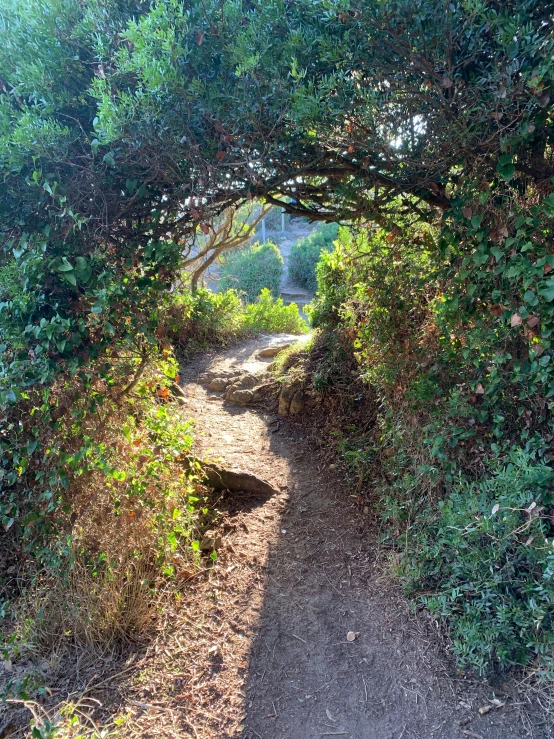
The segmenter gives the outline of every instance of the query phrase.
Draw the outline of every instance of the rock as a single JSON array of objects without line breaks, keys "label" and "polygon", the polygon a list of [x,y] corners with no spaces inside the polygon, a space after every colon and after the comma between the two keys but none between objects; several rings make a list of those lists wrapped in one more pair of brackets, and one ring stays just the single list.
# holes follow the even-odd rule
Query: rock
[{"label": "rock", "polygon": [[288,416],[292,400],[298,390],[298,386],[296,384],[292,384],[284,387],[281,391],[279,399],[279,403],[278,412],[280,416]]},{"label": "rock", "polygon": [[221,536],[214,531],[210,530],[205,532],[200,544],[200,551],[212,551],[220,548],[222,544]]},{"label": "rock", "polygon": [[259,379],[254,375],[247,373],[241,377],[237,380],[233,382],[233,385],[238,388],[242,388],[249,389],[254,387],[258,383]]},{"label": "rock", "polygon": [[184,391],[177,383],[174,383],[169,386],[169,390],[176,398],[185,400],[187,396]]},{"label": "rock", "polygon": [[229,470],[213,463],[203,465],[203,469],[208,483],[211,487],[217,490],[244,491],[257,494],[271,496],[278,491],[268,482],[247,471],[236,470]]},{"label": "rock", "polygon": [[198,376],[197,380],[199,384],[209,385],[211,381],[217,378],[224,378],[228,380],[228,382],[232,382],[234,378],[236,378],[243,373],[239,370],[235,370],[223,368],[220,368],[216,371],[208,371],[204,372]]},{"label": "rock", "polygon": [[241,404],[245,404],[252,401],[254,397],[254,394],[251,390],[238,388],[232,386],[226,395],[226,399],[232,402]]},{"label": "rock", "polygon": [[278,346],[268,346],[261,350],[258,354],[258,358],[270,358],[274,357],[281,352],[286,349],[290,347],[290,343],[285,344]]},{"label": "rock", "polygon": [[224,392],[230,384],[231,382],[230,378],[222,377],[216,377],[209,382],[208,389],[209,391],[220,392]]},{"label": "rock", "polygon": [[289,410],[289,415],[295,415],[299,413],[303,410],[305,406],[305,402],[304,395],[303,391],[299,389],[295,393],[290,403]]}]

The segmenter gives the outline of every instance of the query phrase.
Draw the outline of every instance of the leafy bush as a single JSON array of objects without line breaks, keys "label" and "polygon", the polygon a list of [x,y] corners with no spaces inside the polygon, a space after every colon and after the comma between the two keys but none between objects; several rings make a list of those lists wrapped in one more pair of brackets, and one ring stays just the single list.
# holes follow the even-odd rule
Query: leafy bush
[{"label": "leafy bush", "polygon": [[[351,471],[378,481],[387,539],[398,545],[399,570],[409,596],[444,622],[451,636],[454,652],[461,665],[487,675],[498,668],[531,665],[545,680],[554,678],[551,660],[554,619],[554,589],[551,584],[554,550],[552,546],[552,469],[548,462],[551,443],[548,398],[541,401],[522,385],[537,371],[535,362],[525,362],[519,335],[494,321],[498,314],[464,308],[444,292],[452,275],[441,263],[441,244],[435,228],[409,225],[404,231],[341,232],[334,252],[325,254],[318,268],[319,291],[312,308],[312,322],[337,339],[357,359],[359,376],[378,394],[380,413],[370,434],[354,425],[337,440],[340,453]],[[314,389],[321,384],[319,365],[325,369],[325,358],[311,371]],[[515,369],[510,376],[503,366]]]},{"label": "leafy bush", "polygon": [[263,288],[257,300],[244,304],[235,290],[213,293],[202,287],[194,297],[189,291],[171,296],[164,314],[163,328],[171,342],[192,351],[214,344],[225,344],[234,339],[262,331],[277,332],[304,333],[308,331],[308,327],[300,315],[296,304],[285,305],[280,297],[275,300],[268,288]]},{"label": "leafy bush", "polygon": [[226,254],[221,269],[220,290],[234,288],[245,294],[247,302],[254,302],[264,288],[268,288],[274,297],[278,297],[283,268],[283,259],[277,246],[269,241],[263,244],[257,243]]},{"label": "leafy bush", "polygon": [[554,500],[551,489],[554,473],[548,465],[536,461],[531,455],[517,450],[508,459],[476,482],[459,477],[450,494],[431,509],[424,510],[409,528],[406,541],[411,556],[405,558],[405,573],[408,590],[435,615],[447,619],[455,653],[463,665],[475,667],[483,674],[498,666],[527,665],[532,659],[554,678],[553,665],[550,657],[554,639],[554,544],[551,518]]},{"label": "leafy bush", "polygon": [[323,251],[331,251],[333,247],[333,242],[337,237],[339,228],[337,224],[320,224],[311,234],[298,240],[291,248],[288,270],[290,281],[313,292],[317,289],[316,266],[320,259]]},{"label": "leafy bush", "polygon": [[267,287],[261,293],[256,302],[246,305],[244,311],[244,328],[253,332],[267,331],[272,332],[306,333],[310,329],[300,315],[296,303],[291,303],[286,306],[281,298],[274,299]]}]

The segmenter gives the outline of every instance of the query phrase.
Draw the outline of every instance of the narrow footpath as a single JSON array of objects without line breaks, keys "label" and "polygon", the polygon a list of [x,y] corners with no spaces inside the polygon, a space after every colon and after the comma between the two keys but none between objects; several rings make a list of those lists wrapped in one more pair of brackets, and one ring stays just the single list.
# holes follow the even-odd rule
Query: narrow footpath
[{"label": "narrow footpath", "polygon": [[439,635],[432,623],[410,616],[396,586],[378,564],[374,518],[354,502],[337,469],[317,457],[301,421],[284,419],[259,408],[236,405],[208,387],[215,378],[236,377],[247,371],[261,381],[271,359],[258,359],[259,349],[287,338],[262,337],[212,356],[200,358],[183,370],[184,412],[197,419],[197,452],[220,460],[230,467],[248,470],[270,481],[278,492],[269,498],[258,499],[242,493],[223,494],[219,506],[221,517],[215,537],[219,556],[213,570],[191,587],[188,615],[168,625],[183,648],[179,670],[178,715],[170,736],[182,735],[205,739],[318,739],[329,736],[350,739],[518,739],[529,736],[550,736],[545,728],[533,732],[521,706],[514,706],[509,695],[461,675],[455,678],[441,651]]}]

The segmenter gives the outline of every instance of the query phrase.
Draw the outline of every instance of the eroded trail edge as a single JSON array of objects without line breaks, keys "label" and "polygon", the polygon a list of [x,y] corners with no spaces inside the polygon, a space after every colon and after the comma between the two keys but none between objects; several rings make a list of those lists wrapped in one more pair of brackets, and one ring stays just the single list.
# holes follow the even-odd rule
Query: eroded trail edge
[{"label": "eroded trail edge", "polygon": [[167,629],[166,642],[177,639],[184,647],[176,679],[180,713],[186,717],[178,734],[206,738],[315,739],[326,735],[353,739],[448,738],[479,737],[494,739],[527,736],[520,712],[510,708],[510,702],[483,715],[478,711],[499,695],[491,687],[465,679],[450,678],[433,626],[411,617],[394,584],[384,576],[376,558],[375,521],[343,486],[339,471],[317,452],[303,419],[282,419],[260,406],[241,405],[225,399],[229,382],[212,382],[219,377],[235,380],[247,372],[261,384],[271,358],[258,357],[261,347],[286,341],[286,337],[261,337],[221,353],[198,359],[183,370],[184,412],[197,419],[196,453],[268,480],[277,492],[269,496],[233,492],[222,494],[218,507],[222,515],[216,531],[210,533],[219,553],[215,566],[191,588],[186,617],[179,613]]}]

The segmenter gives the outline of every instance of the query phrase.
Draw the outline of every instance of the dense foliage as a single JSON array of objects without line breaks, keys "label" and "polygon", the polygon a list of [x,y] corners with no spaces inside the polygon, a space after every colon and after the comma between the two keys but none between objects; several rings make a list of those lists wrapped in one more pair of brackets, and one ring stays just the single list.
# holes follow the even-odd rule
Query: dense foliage
[{"label": "dense foliage", "polygon": [[[489,384],[481,372],[481,364],[463,361],[474,350],[489,357],[489,373],[505,354],[520,352],[517,326],[503,330],[485,314],[484,321],[452,311],[446,291],[451,283],[451,267],[442,260],[439,229],[427,225],[408,228],[390,238],[385,231],[351,233],[342,228],[334,253],[324,255],[318,270],[319,292],[312,311],[312,320],[357,359],[360,377],[371,387],[371,404],[377,403],[377,422],[372,431],[348,426],[339,437],[339,449],[354,474],[371,474],[378,482],[387,541],[399,546],[398,570],[411,597],[449,625],[454,650],[462,665],[486,674],[499,667],[532,664],[543,678],[552,679],[552,621],[554,617],[554,592],[551,581],[554,538],[552,486],[550,400],[516,389],[505,376],[503,392],[487,398]],[[329,372],[337,372],[337,366],[314,372],[314,389],[329,389]]]},{"label": "dense foliage", "polygon": [[334,224],[322,224],[309,235],[300,239],[292,246],[289,259],[288,271],[290,280],[294,283],[314,293],[317,287],[316,272],[316,266],[320,259],[323,250],[331,251],[333,247],[333,242],[338,232],[338,226]]},{"label": "dense foliage", "polygon": [[279,295],[281,278],[283,271],[283,260],[278,247],[272,242],[268,241],[264,243],[254,243],[239,250],[228,252],[222,257],[219,282],[220,289],[225,290],[233,288],[244,294],[245,298],[248,302],[254,302],[259,296],[263,289],[268,289],[275,298]]}]

